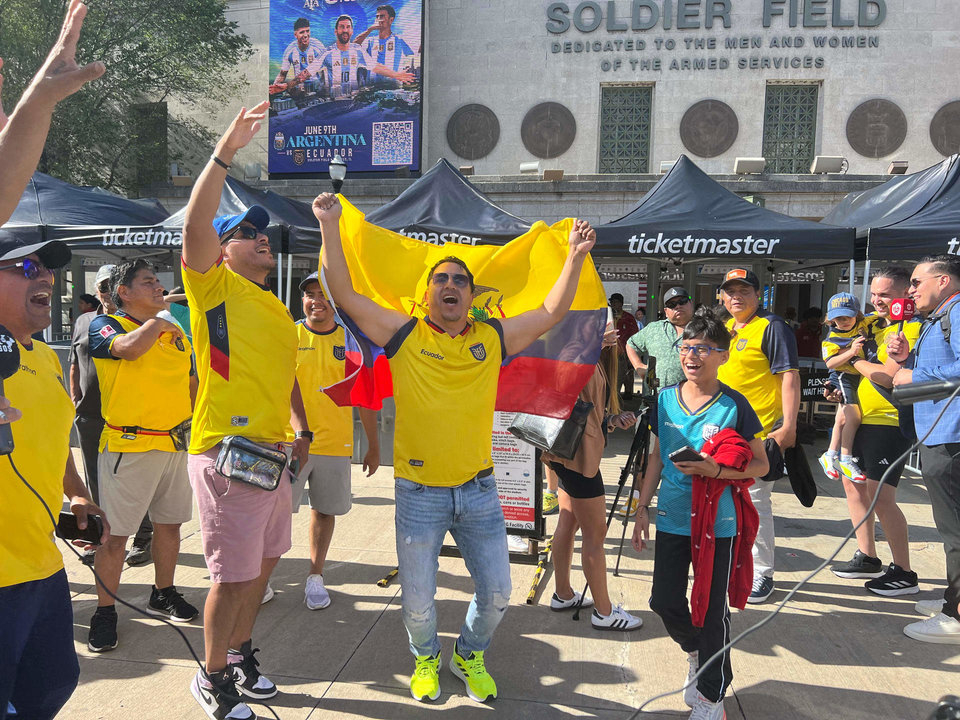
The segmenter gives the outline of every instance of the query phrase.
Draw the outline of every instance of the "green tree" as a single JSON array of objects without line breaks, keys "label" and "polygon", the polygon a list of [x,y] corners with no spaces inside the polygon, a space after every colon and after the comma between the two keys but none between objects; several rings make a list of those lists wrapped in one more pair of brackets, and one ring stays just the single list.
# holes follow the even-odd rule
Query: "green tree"
[{"label": "green tree", "polygon": [[[227,101],[247,84],[236,67],[253,52],[249,41],[226,16],[227,0],[87,0],[89,7],[80,42],[79,63],[100,59],[108,66],[104,76],[60,105],[56,111],[39,170],[76,184],[95,185],[136,194],[142,182],[167,175],[167,164],[197,146],[212,146],[216,138],[200,124],[185,117],[165,114],[164,103],[186,106]],[[56,39],[67,3],[63,0],[0,0],[0,55],[4,60],[3,100],[8,113]]]}]

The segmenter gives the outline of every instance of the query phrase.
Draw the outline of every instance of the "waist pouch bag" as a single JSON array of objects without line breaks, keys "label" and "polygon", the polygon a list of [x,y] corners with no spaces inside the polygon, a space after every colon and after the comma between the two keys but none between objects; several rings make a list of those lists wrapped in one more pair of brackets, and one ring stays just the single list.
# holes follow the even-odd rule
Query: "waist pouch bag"
[{"label": "waist pouch bag", "polygon": [[193,420],[189,418],[184,421],[169,431],[170,436],[176,451],[186,451],[190,443],[190,434]]},{"label": "waist pouch bag", "polygon": [[241,436],[225,436],[222,441],[215,468],[220,474],[232,480],[236,480],[269,491],[275,490],[278,486],[282,474],[287,462],[286,454],[281,451],[265,448]]},{"label": "waist pouch bag", "polygon": [[517,414],[507,430],[520,439],[555,456],[566,459],[573,459],[579,447],[588,417],[594,406],[592,403],[578,399],[570,415],[566,420],[522,413]]}]

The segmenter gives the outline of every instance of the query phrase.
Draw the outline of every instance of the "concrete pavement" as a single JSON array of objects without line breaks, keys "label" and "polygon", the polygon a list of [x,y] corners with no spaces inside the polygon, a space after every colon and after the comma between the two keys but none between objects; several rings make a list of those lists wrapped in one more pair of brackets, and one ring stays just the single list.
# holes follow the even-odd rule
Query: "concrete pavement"
[{"label": "concrete pavement", "polygon": [[[400,616],[398,579],[383,589],[374,583],[395,565],[392,468],[384,467],[369,479],[354,465],[354,509],[339,521],[324,576],[334,602],[325,610],[310,612],[303,603],[303,581],[308,570],[307,507],[294,517],[292,551],[280,561],[272,582],[277,597],[263,608],[253,637],[262,669],[282,690],[270,704],[282,720],[334,718],[417,718],[447,715],[459,718],[593,718],[625,720],[649,697],[682,686],[687,668],[684,654],[667,636],[659,619],[648,609],[653,551],[639,555],[626,543],[619,577],[610,577],[611,599],[643,617],[644,627],[632,633],[603,633],[592,629],[586,611],[576,623],[569,613],[550,613],[551,573],[545,573],[536,605],[525,605],[534,567],[513,565],[514,597],[487,655],[487,666],[498,682],[500,698],[486,707],[467,699],[461,682],[446,669],[441,672],[442,695],[435,704],[421,704],[411,699],[406,685],[413,666]],[[802,588],[779,617],[735,646],[732,659],[735,677],[725,705],[730,720],[850,718],[926,718],[939,696],[960,691],[960,646],[923,644],[903,636],[902,626],[915,620],[914,601],[939,597],[944,589],[944,559],[922,480],[910,477],[900,484],[901,506],[910,524],[912,562],[921,580],[921,594],[889,599],[869,594],[858,580],[840,580],[825,569]],[[88,623],[96,604],[90,572],[71,556],[65,559],[73,595],[76,646],[81,666],[81,684],[60,716],[77,720],[205,717],[188,691],[196,666],[180,636],[166,626],[120,607],[119,648],[102,656],[87,652]],[[768,603],[733,612],[733,633],[739,633],[768,614],[791,587],[831,553],[850,526],[840,485],[819,475],[820,496],[812,509],[803,508],[791,493],[788,480],[778,481],[773,502],[777,517],[777,590]],[[472,583],[460,559],[441,557],[437,601],[444,662],[449,658],[472,592]],[[184,528],[177,587],[200,608],[209,585],[196,519]],[[124,569],[120,595],[140,607],[146,604],[153,577],[152,565]],[[617,432],[601,467],[612,499],[629,438]],[[678,693],[648,705],[640,718],[683,718],[689,713]],[[198,621],[180,628],[202,654],[202,629]],[[608,564],[615,563],[620,533],[616,520],[607,540]],[[846,560],[856,547],[851,540],[838,556]],[[880,543],[881,559],[889,563],[889,550]],[[272,717],[264,707],[254,706],[260,717]],[[573,577],[582,579],[576,554]],[[820,450],[806,446],[811,462]]]}]

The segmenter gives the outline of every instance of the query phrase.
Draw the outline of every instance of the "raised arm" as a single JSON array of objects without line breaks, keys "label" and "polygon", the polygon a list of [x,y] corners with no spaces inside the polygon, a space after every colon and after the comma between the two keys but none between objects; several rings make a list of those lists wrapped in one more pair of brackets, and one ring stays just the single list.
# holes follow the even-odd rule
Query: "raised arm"
[{"label": "raised arm", "polygon": [[381,64],[378,63],[373,66],[373,71],[378,74],[398,80],[402,82],[411,82],[416,79],[412,73],[404,71],[394,71]]},{"label": "raised arm", "polygon": [[375,23],[366,30],[358,36],[354,38],[353,43],[362,46],[365,41],[370,34],[372,32],[379,29],[379,25]]},{"label": "raised arm", "polygon": [[26,184],[37,167],[50,126],[53,111],[58,103],[104,73],[106,67],[98,61],[81,67],[75,61],[77,44],[87,7],[78,0],[71,0],[57,41],[11,114],[7,123],[0,132],[0,225],[9,220],[19,201]]},{"label": "raised arm", "polygon": [[587,221],[575,220],[569,239],[569,251],[561,273],[541,307],[501,321],[503,331],[506,354],[512,355],[520,352],[560,321],[569,309],[576,294],[580,273],[585,259],[595,243],[596,233]]},{"label": "raised arm", "polygon": [[355,291],[343,250],[339,227],[339,222],[342,208],[338,198],[330,193],[322,193],[313,202],[313,212],[321,226],[322,238],[321,260],[325,278],[334,302],[353,319],[368,338],[383,347],[410,318],[401,312],[383,307]]},{"label": "raised arm", "polygon": [[194,271],[205,272],[217,262],[221,253],[220,241],[212,224],[218,210],[223,186],[227,175],[227,168],[216,162],[215,158],[227,166],[231,164],[236,152],[247,145],[260,128],[260,121],[266,117],[269,101],[265,101],[250,109],[242,108],[220,140],[193,188],[186,210],[184,225],[182,254],[183,262]]}]

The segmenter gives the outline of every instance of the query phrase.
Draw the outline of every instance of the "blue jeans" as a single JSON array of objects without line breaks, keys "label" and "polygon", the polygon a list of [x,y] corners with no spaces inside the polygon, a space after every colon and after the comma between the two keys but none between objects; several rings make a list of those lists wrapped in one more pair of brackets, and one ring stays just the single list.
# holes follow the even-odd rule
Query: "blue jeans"
[{"label": "blue jeans", "polygon": [[446,532],[451,532],[474,582],[475,591],[457,642],[461,656],[468,657],[473,651],[485,651],[509,603],[511,584],[505,525],[496,487],[495,477],[491,474],[485,477],[475,478],[457,487],[429,487],[399,477],[395,479],[396,499],[396,538],[399,574],[402,586],[402,613],[413,655],[434,656],[441,650],[437,635],[435,597],[439,554]]},{"label": "blue jeans", "polygon": [[6,718],[10,701],[22,719],[43,720],[54,717],[70,697],[78,682],[79,667],[73,641],[73,617],[66,571],[61,570],[48,578],[0,588],[0,719]]}]

